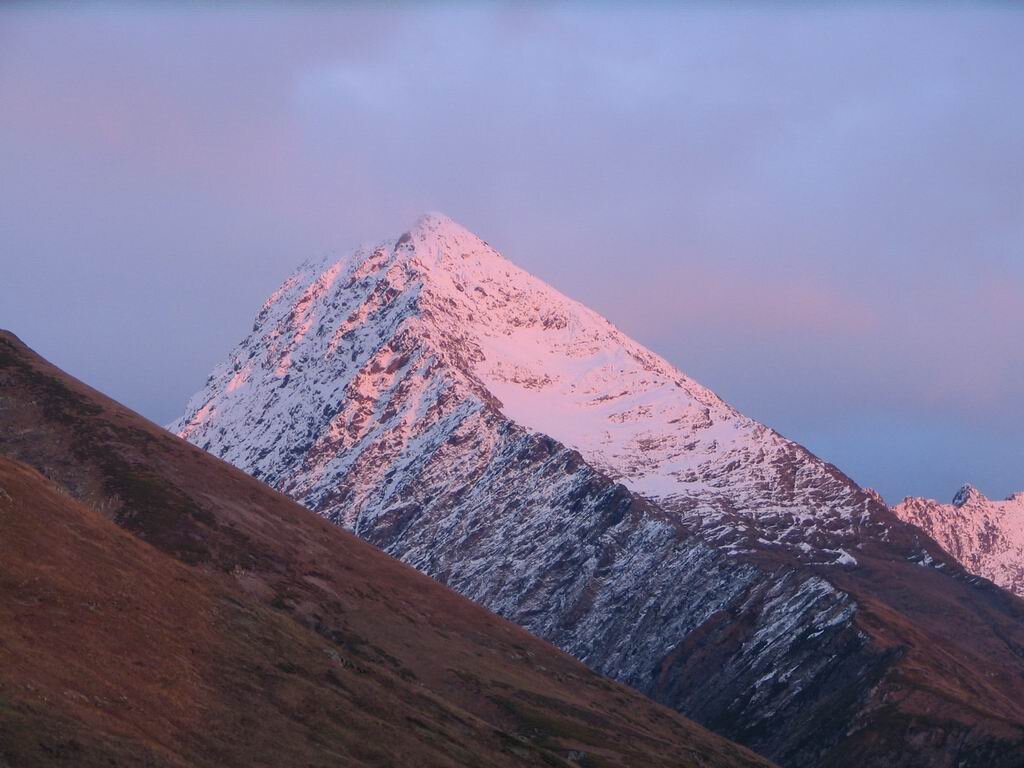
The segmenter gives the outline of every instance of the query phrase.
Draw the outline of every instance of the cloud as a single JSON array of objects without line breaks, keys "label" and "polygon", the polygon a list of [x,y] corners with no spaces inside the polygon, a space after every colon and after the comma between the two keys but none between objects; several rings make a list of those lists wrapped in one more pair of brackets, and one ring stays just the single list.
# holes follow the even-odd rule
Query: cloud
[{"label": "cloud", "polygon": [[[1006,7],[940,9],[847,4],[812,11],[802,6],[559,5],[251,6],[222,9],[161,5],[17,6],[0,9],[0,256],[0,320],[75,372],[161,421],[168,421],[247,326],[260,302],[298,261],[401,231],[422,209],[442,209],[481,234],[520,264],[595,308],[757,417],[824,452],[865,467],[862,479],[898,496],[913,439],[933,452],[937,424],[970,430],[979,460],[956,479],[1017,450],[1008,433],[1024,430],[1020,298],[1024,289],[1024,104],[1020,101],[1024,15]],[[917,424],[891,451],[881,430],[872,448],[852,425],[886,420]],[[916,475],[942,487],[950,464],[935,460],[937,470]],[[992,495],[1013,491],[1021,482],[1003,470]]]}]

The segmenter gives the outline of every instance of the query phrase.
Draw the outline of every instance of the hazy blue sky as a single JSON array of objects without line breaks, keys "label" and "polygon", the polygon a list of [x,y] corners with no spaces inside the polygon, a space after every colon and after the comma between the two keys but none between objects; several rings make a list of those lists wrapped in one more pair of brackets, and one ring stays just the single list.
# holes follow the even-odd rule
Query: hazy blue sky
[{"label": "hazy blue sky", "polygon": [[0,9],[0,322],[67,370],[162,423],[174,418],[211,369],[246,332],[260,303],[294,266],[307,258],[398,234],[423,210],[442,210],[488,240],[508,257],[598,311],[749,414],[793,437],[894,501],[909,493],[948,499],[966,479],[993,497],[1024,489],[1024,16],[1010,5],[844,4],[633,6],[563,5],[330,6],[233,5],[230,11],[165,5],[17,6]]}]

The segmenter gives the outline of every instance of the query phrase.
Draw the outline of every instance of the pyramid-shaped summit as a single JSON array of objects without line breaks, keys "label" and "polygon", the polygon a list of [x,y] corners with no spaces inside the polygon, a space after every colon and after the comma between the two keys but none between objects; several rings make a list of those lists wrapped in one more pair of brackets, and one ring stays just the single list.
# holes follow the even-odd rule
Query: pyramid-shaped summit
[{"label": "pyramid-shaped summit", "polygon": [[[291,493],[314,508],[355,528],[362,514],[375,515],[401,501],[404,488],[416,478],[415,468],[467,425],[466,420],[495,419],[549,437],[578,452],[590,465],[639,494],[660,501],[694,524],[734,538],[743,530],[731,521],[746,517],[770,521],[778,547],[799,544],[798,552],[819,559],[849,561],[839,539],[864,523],[865,494],[833,469],[769,429],[745,417],[657,355],[624,335],[605,319],[506,260],[486,243],[443,214],[429,213],[396,239],[296,272],[264,303],[252,332],[193,400],[173,430]],[[833,501],[826,509],[809,501],[824,492]],[[801,484],[785,479],[799,469]],[[793,543],[790,529],[800,530],[800,540]]]},{"label": "pyramid-shaped summit", "polygon": [[[574,654],[595,669],[619,679],[789,766],[876,764],[945,765],[976,748],[979,755],[1007,754],[1007,723],[1024,722],[1024,699],[1013,677],[993,670],[1021,667],[1000,637],[1024,637],[1003,615],[1005,593],[970,578],[940,549],[832,466],[735,409],[601,317],[503,258],[489,245],[446,217],[431,213],[394,238],[339,260],[301,267],[262,305],[252,329],[189,404],[174,430],[450,586]],[[975,635],[954,631],[988,617]],[[946,733],[958,734],[949,753]]]}]

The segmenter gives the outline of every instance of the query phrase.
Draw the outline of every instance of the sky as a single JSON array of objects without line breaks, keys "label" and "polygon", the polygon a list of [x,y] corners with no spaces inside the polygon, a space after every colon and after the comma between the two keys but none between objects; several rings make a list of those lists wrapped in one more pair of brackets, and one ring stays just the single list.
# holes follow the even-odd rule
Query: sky
[{"label": "sky", "polygon": [[510,259],[595,310],[748,414],[793,438],[894,502],[910,494],[949,500],[964,481],[995,498],[1024,489],[1024,50],[1024,11],[1010,4],[925,3],[633,4],[607,2],[343,5],[7,4],[0,9],[0,324],[71,373],[162,424],[175,418],[212,369],[246,333],[262,301],[299,262],[399,235],[422,211],[442,211],[483,237]]}]

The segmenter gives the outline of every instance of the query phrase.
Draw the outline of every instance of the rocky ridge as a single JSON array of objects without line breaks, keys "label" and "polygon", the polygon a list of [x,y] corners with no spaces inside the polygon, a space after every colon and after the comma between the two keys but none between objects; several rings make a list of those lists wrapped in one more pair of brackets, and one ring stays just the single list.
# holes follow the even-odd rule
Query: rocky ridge
[{"label": "rocky ridge", "polygon": [[894,513],[901,519],[922,529],[970,572],[988,579],[1020,596],[1024,596],[1024,493],[1015,493],[1003,501],[990,500],[974,487],[964,484],[949,505],[929,499],[908,497],[893,508]]}]

